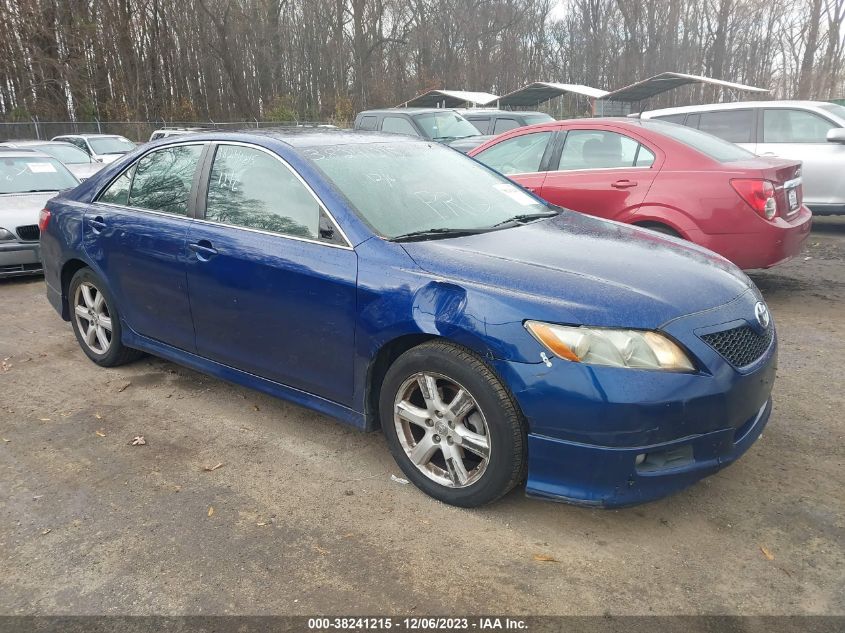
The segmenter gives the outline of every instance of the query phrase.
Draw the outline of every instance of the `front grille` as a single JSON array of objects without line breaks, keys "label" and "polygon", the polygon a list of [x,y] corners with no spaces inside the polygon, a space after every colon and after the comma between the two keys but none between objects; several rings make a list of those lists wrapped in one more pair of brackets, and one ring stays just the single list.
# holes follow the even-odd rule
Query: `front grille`
[{"label": "front grille", "polygon": [[38,241],[39,239],[40,233],[38,225],[34,224],[34,225],[17,226],[16,231],[20,239],[26,241]]},{"label": "front grille", "polygon": [[744,367],[758,360],[770,346],[774,333],[772,326],[768,327],[762,335],[747,325],[742,326],[718,332],[702,335],[701,338],[732,365],[736,367]]}]

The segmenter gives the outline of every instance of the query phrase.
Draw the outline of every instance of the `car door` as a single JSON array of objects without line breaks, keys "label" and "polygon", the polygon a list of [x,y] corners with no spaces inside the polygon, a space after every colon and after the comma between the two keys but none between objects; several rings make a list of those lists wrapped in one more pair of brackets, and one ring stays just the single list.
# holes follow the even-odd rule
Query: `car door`
[{"label": "car door", "polygon": [[654,168],[655,153],[635,138],[613,131],[598,129],[569,129],[561,140],[550,162],[549,170],[539,193],[543,198],[556,205],[599,217],[622,220],[637,209],[643,202],[657,172]]},{"label": "car door", "polygon": [[539,194],[546,176],[546,166],[553,147],[553,142],[556,132],[549,130],[535,132],[508,137],[473,156],[478,160],[512,179],[528,190]]},{"label": "car door", "polygon": [[191,225],[188,237],[188,283],[198,353],[209,359],[347,405],[351,404],[357,268],[357,257],[342,232],[330,216],[321,201],[290,166],[272,151],[252,145],[219,143],[208,158],[199,204],[203,218]]},{"label": "car door", "polygon": [[761,155],[803,161],[802,172],[804,201],[808,206],[845,203],[845,184],[841,176],[845,168],[845,144],[826,141],[829,130],[841,127],[820,115],[806,110],[781,108],[767,108],[762,111],[761,137],[756,152]]},{"label": "car door", "polygon": [[84,215],[83,229],[84,247],[88,256],[102,271],[121,311],[123,319],[132,330],[141,335],[187,351],[195,351],[194,332],[188,300],[186,270],[186,234],[191,221],[189,216],[198,181],[198,167],[204,144],[193,143],[163,148],[147,153],[125,170],[102,191]]}]

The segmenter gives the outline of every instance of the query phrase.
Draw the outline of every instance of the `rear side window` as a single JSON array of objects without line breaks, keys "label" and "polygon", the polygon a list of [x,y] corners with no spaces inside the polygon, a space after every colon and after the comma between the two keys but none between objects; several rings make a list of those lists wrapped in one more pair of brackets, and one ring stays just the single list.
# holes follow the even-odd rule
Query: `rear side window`
[{"label": "rear side window", "polygon": [[366,130],[371,131],[376,129],[377,121],[377,116],[373,115],[366,115],[361,117],[358,128],[362,130]]},{"label": "rear side window", "polygon": [[709,134],[704,133],[689,127],[659,121],[643,120],[640,124],[645,128],[669,137],[719,162],[723,163],[748,159],[754,156],[752,153],[738,146]]},{"label": "rear side window", "polygon": [[537,133],[525,134],[502,141],[475,156],[480,161],[503,174],[529,173],[539,171],[540,166],[551,136],[551,132],[539,132]]},{"label": "rear side window", "polygon": [[629,137],[613,132],[598,130],[572,130],[567,133],[563,150],[556,170],[573,170],[623,168],[634,166],[640,144]]},{"label": "rear side window", "polygon": [[129,206],[184,216],[188,215],[188,201],[198,161],[203,149],[203,145],[185,145],[165,148],[150,153],[141,158],[137,163],[128,201]]},{"label": "rear side window", "polygon": [[290,169],[276,158],[260,150],[240,146],[220,145],[217,150],[210,175],[206,207],[206,220],[305,238],[317,239],[320,214],[320,205],[313,195]]},{"label": "rear side window", "polygon": [[825,143],[828,131],[838,126],[815,114],[807,111],[786,109],[765,109],[763,113],[763,143]]},{"label": "rear side window", "polygon": [[686,113],[676,114],[659,116],[651,117],[652,119],[665,121],[678,124],[684,124],[686,116],[687,116]]},{"label": "rear side window", "polygon": [[753,140],[754,114],[752,110],[726,110],[722,111],[704,112],[700,114],[698,129],[733,143],[751,143]]},{"label": "rear side window", "polygon": [[493,134],[499,134],[521,126],[519,124],[515,119],[509,118],[498,118],[495,122]]},{"label": "rear side window", "polygon": [[411,123],[406,119],[402,117],[387,116],[383,119],[382,126],[382,132],[401,134],[415,136],[419,136],[419,134]]}]

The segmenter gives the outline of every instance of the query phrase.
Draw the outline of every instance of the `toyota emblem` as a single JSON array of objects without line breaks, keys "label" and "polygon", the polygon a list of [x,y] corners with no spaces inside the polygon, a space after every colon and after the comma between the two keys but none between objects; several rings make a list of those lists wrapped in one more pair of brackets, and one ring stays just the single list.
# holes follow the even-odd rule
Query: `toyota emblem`
[{"label": "toyota emblem", "polygon": [[768,328],[770,321],[770,315],[766,305],[762,302],[757,302],[754,309],[756,319],[759,324],[764,330]]}]

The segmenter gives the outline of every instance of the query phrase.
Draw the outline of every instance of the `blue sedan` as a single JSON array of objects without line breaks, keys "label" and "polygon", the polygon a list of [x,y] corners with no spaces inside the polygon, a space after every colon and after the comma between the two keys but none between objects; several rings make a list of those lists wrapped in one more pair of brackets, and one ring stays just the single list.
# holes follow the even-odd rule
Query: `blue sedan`
[{"label": "blue sedan", "polygon": [[525,480],[529,495],[589,505],[620,506],[655,499],[697,481],[736,460],[760,435],[770,415],[777,346],[774,326],[758,290],[740,270],[713,253],[666,236],[565,211],[545,203],[479,163],[439,144],[387,135],[321,130],[256,133],[212,133],[173,138],[141,147],[72,190],[52,199],[41,215],[41,243],[49,301],[71,326],[85,355],[107,368],[128,362],[145,352],[301,404],[364,430],[381,429],[400,468],[421,490],[446,503],[470,507],[494,501]]}]

